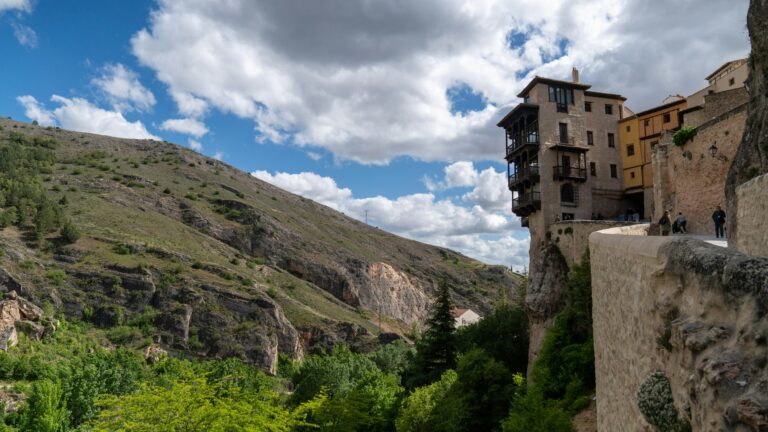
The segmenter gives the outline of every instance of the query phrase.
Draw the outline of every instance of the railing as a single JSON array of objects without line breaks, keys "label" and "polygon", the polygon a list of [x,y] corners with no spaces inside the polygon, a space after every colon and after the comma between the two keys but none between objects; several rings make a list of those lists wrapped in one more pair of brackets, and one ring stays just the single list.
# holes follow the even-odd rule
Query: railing
[{"label": "railing", "polygon": [[553,167],[553,178],[556,180],[562,179],[587,180],[587,171],[585,167],[575,166],[562,165],[558,165]]},{"label": "railing", "polygon": [[560,136],[559,139],[558,144],[561,145],[571,146],[575,146],[575,138],[572,136]]},{"label": "railing", "polygon": [[517,183],[528,180],[532,182],[538,182],[540,178],[539,169],[539,165],[529,165],[527,166],[520,166],[521,170],[513,173],[509,174],[508,181],[508,186],[511,188]]},{"label": "railing", "polygon": [[540,204],[541,200],[540,196],[540,192],[533,192],[521,195],[520,195],[512,200],[512,208],[513,212],[523,207],[531,206],[536,204]]},{"label": "railing", "polygon": [[514,133],[507,131],[508,137],[506,148],[507,157],[518,149],[527,145],[538,146],[540,142],[539,139],[538,125],[536,123],[532,123],[529,127],[524,130]]}]

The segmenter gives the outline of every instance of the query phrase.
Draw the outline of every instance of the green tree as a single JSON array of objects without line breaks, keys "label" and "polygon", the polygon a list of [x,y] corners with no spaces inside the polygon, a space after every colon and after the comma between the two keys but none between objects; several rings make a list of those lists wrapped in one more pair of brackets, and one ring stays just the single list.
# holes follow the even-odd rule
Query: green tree
[{"label": "green tree", "polygon": [[345,345],[337,345],[331,355],[313,355],[305,359],[299,370],[293,377],[293,382],[295,389],[290,401],[295,404],[307,401],[319,394],[322,389],[326,389],[332,398],[345,396],[354,386],[357,380],[369,373],[378,370],[375,364],[366,356],[360,354],[352,353]]},{"label": "green tree", "polygon": [[338,432],[353,432],[357,431],[376,432],[392,431],[397,410],[397,406],[403,389],[399,384],[396,376],[377,371],[367,373],[358,380],[346,396],[329,399],[316,417],[323,430]]},{"label": "green tree", "polygon": [[69,413],[64,404],[63,393],[62,387],[60,383],[52,380],[44,379],[33,384],[31,393],[27,401],[27,406],[22,415],[20,430],[26,431],[47,432],[66,432],[69,428]]},{"label": "green tree", "polygon": [[437,296],[427,323],[427,327],[423,337],[416,343],[416,352],[407,383],[410,388],[416,387],[434,382],[447,370],[455,368],[456,361],[455,320],[453,316],[453,303],[447,281],[443,280],[439,285]]},{"label": "green tree", "polygon": [[69,244],[74,243],[80,238],[80,234],[79,230],[75,226],[75,225],[68,221],[64,224],[60,230],[60,237],[61,241],[65,244]]},{"label": "green tree", "polygon": [[561,409],[553,402],[546,402],[539,390],[533,389],[515,399],[509,415],[502,423],[502,432],[572,432],[572,427],[570,416]]},{"label": "green tree", "polygon": [[512,372],[525,372],[527,368],[528,348],[529,342],[527,314],[522,308],[508,303],[501,303],[495,307],[493,311],[478,322],[461,328],[457,332],[457,345],[460,352],[467,352],[474,348],[481,348],[495,359],[501,362]]},{"label": "green tree", "polygon": [[430,419],[435,408],[446,396],[457,379],[457,373],[452,370],[448,370],[441,376],[440,380],[429,385],[417,388],[403,401],[395,424],[397,432],[432,432],[433,430],[430,424]]},{"label": "green tree", "polygon": [[401,377],[413,353],[413,349],[403,340],[397,340],[382,347],[372,352],[368,356],[377,366],[382,372],[394,374]]},{"label": "green tree", "polygon": [[[222,395],[218,386],[210,383],[203,377],[188,377],[174,382],[168,387],[157,386],[145,384],[134,394],[106,397],[101,403],[103,409],[89,425],[95,432],[121,431],[126,432],[200,432],[217,431],[262,432],[283,432],[305,423],[302,419],[306,406],[292,412],[280,406],[277,396],[267,391],[251,392],[229,391]],[[322,400],[312,401],[313,406],[323,402]]]}]

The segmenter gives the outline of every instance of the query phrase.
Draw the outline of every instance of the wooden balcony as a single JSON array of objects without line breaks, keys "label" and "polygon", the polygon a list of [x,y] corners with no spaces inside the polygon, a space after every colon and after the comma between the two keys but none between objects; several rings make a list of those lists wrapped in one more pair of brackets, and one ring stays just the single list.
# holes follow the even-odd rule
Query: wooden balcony
[{"label": "wooden balcony", "polygon": [[510,190],[515,190],[515,186],[520,183],[527,181],[533,184],[538,183],[540,180],[539,165],[529,165],[527,166],[522,166],[520,170],[510,174],[508,178],[508,186]]},{"label": "wooden balcony", "polygon": [[539,192],[532,192],[526,194],[520,195],[512,200],[512,210],[515,215],[522,217],[526,217],[536,211],[541,209],[541,198]]},{"label": "wooden balcony", "polygon": [[569,166],[557,165],[553,167],[553,180],[557,181],[570,180],[581,182],[585,182],[587,179],[587,172],[586,167],[576,166]]}]

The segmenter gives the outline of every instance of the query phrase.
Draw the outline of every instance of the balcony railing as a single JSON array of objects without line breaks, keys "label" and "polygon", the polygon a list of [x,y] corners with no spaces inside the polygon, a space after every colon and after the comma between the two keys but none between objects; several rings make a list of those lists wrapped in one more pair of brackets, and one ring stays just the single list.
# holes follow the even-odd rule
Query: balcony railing
[{"label": "balcony railing", "polygon": [[558,165],[553,167],[553,176],[554,180],[562,180],[567,179],[581,181],[586,181],[587,177],[587,171],[585,167],[575,166],[562,165]]},{"label": "balcony railing", "polygon": [[571,146],[575,146],[575,138],[572,136],[559,136],[558,144],[561,145]]},{"label": "balcony railing", "polygon": [[529,181],[533,183],[537,183],[540,180],[539,167],[538,165],[529,165],[527,166],[521,166],[519,171],[509,174],[508,183],[509,188],[511,189],[518,183],[525,181]]},{"label": "balcony railing", "polygon": [[519,216],[527,216],[531,213],[539,209],[541,205],[541,198],[539,192],[531,192],[529,193],[520,195],[512,200],[512,211]]},{"label": "balcony railing", "polygon": [[538,146],[540,143],[537,123],[533,123],[523,130],[516,132],[512,132],[508,131],[508,136],[506,148],[506,154],[508,157],[519,149],[520,149],[526,146]]}]

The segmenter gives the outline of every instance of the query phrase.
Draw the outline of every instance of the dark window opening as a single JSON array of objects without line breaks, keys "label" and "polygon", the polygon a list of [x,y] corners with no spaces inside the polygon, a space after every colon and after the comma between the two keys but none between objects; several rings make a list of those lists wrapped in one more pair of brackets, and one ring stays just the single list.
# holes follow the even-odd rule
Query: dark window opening
[{"label": "dark window opening", "polygon": [[626,128],[626,132],[630,132],[631,128],[630,125],[627,125]]},{"label": "dark window opening", "polygon": [[613,164],[610,164],[610,172],[611,178],[617,178],[617,165]]},{"label": "dark window opening", "polygon": [[590,162],[590,172],[591,176],[597,176],[596,171],[596,163],[594,162]]},{"label": "dark window opening", "polygon": [[615,147],[614,133],[608,133],[608,147],[613,148]]},{"label": "dark window opening", "polygon": [[574,186],[570,183],[565,183],[560,187],[560,191],[561,203],[566,204],[575,205],[577,204],[576,199],[576,192]]},{"label": "dark window opening", "polygon": [[627,156],[633,156],[635,153],[635,149],[633,144],[631,144],[627,146]]},{"label": "dark window opening", "polygon": [[574,96],[573,89],[563,88],[561,87],[549,86],[549,101],[557,103],[557,112],[568,112],[568,105],[574,105]]},{"label": "dark window opening", "polygon": [[665,123],[669,123],[671,121],[671,117],[670,113],[664,113],[663,116],[663,122]]},{"label": "dark window opening", "polygon": [[587,141],[588,145],[594,145],[594,139],[593,132],[591,131],[587,131]]},{"label": "dark window opening", "polygon": [[574,220],[575,215],[572,213],[562,213],[562,218],[561,220],[565,221]]},{"label": "dark window opening", "polygon": [[565,143],[566,145],[569,141],[568,140],[568,127],[567,123],[559,123],[559,133],[560,143]]},{"label": "dark window opening", "polygon": [[606,104],[605,107],[605,114],[610,115],[614,114],[613,113],[613,105],[610,104]]},{"label": "dark window opening", "polygon": [[735,84],[735,80],[734,78],[730,78],[729,81],[729,86],[733,86]]},{"label": "dark window opening", "polygon": [[650,123],[650,119],[646,119],[644,122],[644,126],[647,127],[649,127]]},{"label": "dark window opening", "polygon": [[588,112],[592,112],[592,103],[590,102],[585,102],[585,111]]},{"label": "dark window opening", "polygon": [[633,171],[631,172],[630,173],[630,177],[634,179],[635,177],[635,172]]}]

